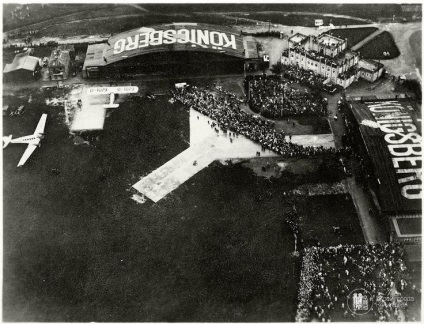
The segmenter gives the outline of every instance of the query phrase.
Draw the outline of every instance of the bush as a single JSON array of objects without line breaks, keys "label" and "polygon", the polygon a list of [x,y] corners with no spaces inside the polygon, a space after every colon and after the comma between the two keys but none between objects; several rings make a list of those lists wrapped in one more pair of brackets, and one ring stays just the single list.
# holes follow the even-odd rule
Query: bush
[{"label": "bush", "polygon": [[281,62],[277,62],[276,64],[272,65],[271,70],[272,73],[277,74],[281,74],[283,71],[283,66]]},{"label": "bush", "polygon": [[413,80],[415,79],[409,80],[410,79],[403,81],[403,85],[409,90],[415,94],[416,98],[417,101],[421,101],[422,97],[422,91],[420,82],[417,80]]}]

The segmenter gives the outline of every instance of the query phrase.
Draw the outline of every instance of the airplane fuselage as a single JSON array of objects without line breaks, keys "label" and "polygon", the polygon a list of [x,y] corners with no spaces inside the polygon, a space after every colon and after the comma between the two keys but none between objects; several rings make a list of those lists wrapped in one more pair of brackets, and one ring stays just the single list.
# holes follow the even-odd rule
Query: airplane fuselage
[{"label": "airplane fuselage", "polygon": [[33,134],[31,135],[21,137],[13,139],[12,135],[3,137],[3,143],[4,141],[3,149],[7,147],[10,143],[21,144],[27,144],[27,147],[22,156],[17,166],[19,167],[25,164],[28,159],[35,150],[36,148],[41,146],[41,141],[44,137],[44,130],[47,118],[47,114],[42,114],[42,115]]},{"label": "airplane fuselage", "polygon": [[39,135],[28,135],[30,136],[19,137],[21,138],[12,139],[10,143],[23,144],[30,144],[39,146],[40,144],[41,136]]}]

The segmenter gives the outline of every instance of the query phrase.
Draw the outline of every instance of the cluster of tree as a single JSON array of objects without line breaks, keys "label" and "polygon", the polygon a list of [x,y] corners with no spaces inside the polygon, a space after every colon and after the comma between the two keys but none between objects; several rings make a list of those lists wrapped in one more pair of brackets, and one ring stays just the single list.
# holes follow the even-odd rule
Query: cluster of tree
[{"label": "cluster of tree", "polygon": [[260,32],[252,33],[242,32],[243,35],[257,36],[260,37],[274,37],[278,38],[282,37],[279,35],[281,35],[280,31],[263,31],[265,32]]},{"label": "cluster of tree", "polygon": [[422,92],[421,85],[419,81],[414,79],[408,79],[404,81],[403,84],[406,88],[415,94],[416,98],[417,101],[421,101],[422,97]]}]

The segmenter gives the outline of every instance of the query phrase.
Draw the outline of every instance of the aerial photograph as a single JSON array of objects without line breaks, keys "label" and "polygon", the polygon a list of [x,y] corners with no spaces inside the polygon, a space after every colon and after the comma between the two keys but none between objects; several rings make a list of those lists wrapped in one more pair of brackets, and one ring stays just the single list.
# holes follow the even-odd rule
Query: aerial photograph
[{"label": "aerial photograph", "polygon": [[1,321],[9,322],[421,322],[422,256],[422,1],[382,2],[211,1],[161,2],[75,2],[69,1],[2,3],[3,26],[2,69],[2,220]]}]

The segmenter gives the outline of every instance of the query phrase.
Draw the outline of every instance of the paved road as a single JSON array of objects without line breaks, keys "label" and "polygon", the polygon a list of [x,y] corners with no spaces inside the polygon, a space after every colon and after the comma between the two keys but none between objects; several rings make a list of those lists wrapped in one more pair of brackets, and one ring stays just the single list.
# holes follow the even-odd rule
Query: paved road
[{"label": "paved road", "polygon": [[371,198],[369,194],[364,191],[363,187],[356,182],[354,177],[347,178],[348,187],[352,197],[360,222],[366,243],[368,244],[373,243],[382,243],[387,241],[386,236],[383,232],[380,225],[377,220],[369,215],[369,210],[370,208],[374,209],[374,205]]}]

